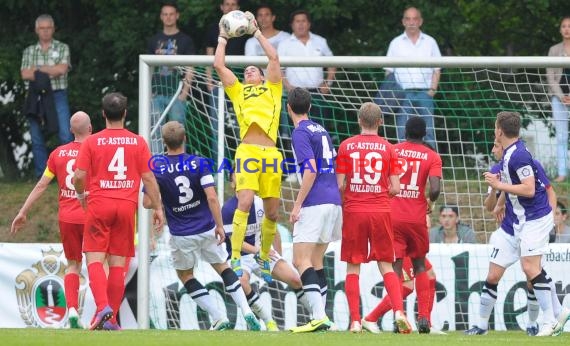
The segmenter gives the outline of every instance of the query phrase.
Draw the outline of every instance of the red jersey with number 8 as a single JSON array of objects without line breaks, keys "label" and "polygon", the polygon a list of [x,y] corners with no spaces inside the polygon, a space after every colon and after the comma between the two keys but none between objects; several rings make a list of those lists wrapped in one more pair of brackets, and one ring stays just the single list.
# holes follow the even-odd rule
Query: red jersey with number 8
[{"label": "red jersey with number 8", "polygon": [[144,138],[125,129],[105,129],[90,136],[82,144],[77,160],[76,167],[86,171],[89,182],[85,189],[89,192],[89,199],[100,197],[127,200],[138,203],[139,190],[142,173],[149,172],[148,163],[150,159],[150,151]]},{"label": "red jersey with number 8", "polygon": [[46,168],[44,175],[51,178],[56,177],[59,189],[59,213],[58,217],[59,221],[75,224],[83,224],[85,221],[85,213],[76,197],[76,193],[72,181],[74,175],[76,159],[81,145],[79,142],[70,142],[70,143],[60,146],[53,150],[48,159]]},{"label": "red jersey with number 8", "polygon": [[392,144],[378,135],[357,135],[343,141],[340,146],[337,159],[337,172],[346,175],[343,207],[344,211],[357,212],[390,212],[389,187],[389,175],[399,175],[400,170],[397,164],[397,156]]},{"label": "red jersey with number 8", "polygon": [[439,155],[434,151],[424,144],[411,142],[406,141],[395,145],[396,150],[402,171],[400,175],[400,193],[392,201],[392,219],[403,222],[418,223],[424,224],[426,222],[427,202],[425,190],[429,176],[442,177],[442,161]]}]

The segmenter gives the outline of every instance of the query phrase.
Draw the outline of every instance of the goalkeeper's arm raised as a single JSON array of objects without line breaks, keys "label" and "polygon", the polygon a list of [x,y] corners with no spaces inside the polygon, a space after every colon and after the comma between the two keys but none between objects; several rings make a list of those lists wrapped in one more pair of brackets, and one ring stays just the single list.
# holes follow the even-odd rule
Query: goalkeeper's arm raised
[{"label": "goalkeeper's arm raised", "polygon": [[251,14],[248,10],[245,14],[249,21],[249,24],[247,33],[254,36],[259,42],[267,57],[269,61],[267,67],[267,80],[272,83],[279,83],[282,79],[280,63],[276,49],[273,46],[263,35],[259,29],[256,21],[252,13]]}]

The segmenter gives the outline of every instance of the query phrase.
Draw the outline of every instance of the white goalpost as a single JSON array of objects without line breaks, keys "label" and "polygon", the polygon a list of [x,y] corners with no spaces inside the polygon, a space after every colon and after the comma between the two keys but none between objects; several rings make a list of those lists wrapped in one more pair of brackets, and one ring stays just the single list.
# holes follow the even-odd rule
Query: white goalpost
[{"label": "white goalpost", "polygon": [[[337,67],[337,72],[330,94],[314,96],[314,107],[325,110],[315,120],[323,122],[337,146],[343,140],[359,132],[355,113],[363,102],[373,101],[381,105],[385,119],[380,134],[393,143],[397,143],[395,117],[406,109],[397,90],[386,88],[384,68],[438,67],[442,69],[441,81],[434,100],[435,138],[444,166],[442,193],[432,216],[432,226],[436,225],[439,206],[452,204],[459,206],[461,222],[474,228],[480,244],[434,245],[429,255],[438,276],[438,293],[436,309],[442,318],[434,323],[451,330],[462,329],[476,318],[478,307],[477,292],[487,270],[488,248],[486,244],[496,227],[495,222],[482,205],[488,188],[480,175],[496,162],[491,154],[494,118],[500,110],[520,111],[524,119],[523,137],[534,156],[542,162],[551,177],[556,172],[556,151],[546,76],[546,67],[570,67],[569,59],[561,57],[484,57],[396,58],[365,56],[338,56],[333,57],[280,57],[281,67]],[[211,159],[215,168],[221,168],[215,176],[220,203],[233,193],[226,184],[227,171],[219,164],[232,159],[239,137],[235,116],[221,86],[209,89],[206,68],[212,66],[213,56],[179,56],[139,55],[139,133],[147,140],[154,156],[163,153],[160,129],[184,84],[190,82],[191,94],[184,104],[185,108],[188,151]],[[138,298],[137,319],[139,328],[194,329],[208,327],[207,318],[184,293],[168,260],[167,234],[157,240],[157,247],[151,252],[151,228],[149,214],[140,203],[138,217]],[[526,296],[522,295],[524,277],[519,267],[508,270],[501,285],[494,323],[498,329],[516,329],[524,324],[525,314],[519,311],[526,303]],[[286,328],[308,318],[307,313],[298,304],[294,295],[284,284],[266,285],[256,278],[255,285],[265,294],[261,298],[271,306],[280,328]],[[343,293],[344,267],[338,259],[338,244],[332,244],[328,255],[329,293],[326,310],[342,329],[349,313]],[[560,281],[561,300],[570,295],[570,275],[563,270],[570,257],[570,247],[556,244],[551,249],[552,256],[547,260],[552,278]],[[383,295],[383,285],[374,266],[364,266],[361,281],[369,273],[365,283],[361,283],[363,312],[368,312]],[[214,294],[222,309],[226,309],[238,328],[242,326],[240,318],[220,290],[213,273],[200,264],[196,276]],[[193,81],[182,81],[175,88],[153,84],[153,73],[158,66],[165,66],[181,73],[190,68],[194,71]],[[280,223],[283,230],[291,227],[286,220],[300,184],[294,176],[287,176],[282,185],[282,206]],[[290,137],[293,126],[282,108],[280,132],[277,145],[287,159],[292,157]],[[266,57],[227,56],[226,63],[242,79],[243,67],[250,65],[266,66]],[[165,109],[156,106],[152,100],[157,92],[171,99]],[[407,307],[409,314],[414,312],[413,296],[409,297]],[[290,257],[290,245],[284,240],[285,258]],[[380,322],[384,329],[392,323],[388,318]],[[568,196],[561,196],[567,204]]]}]

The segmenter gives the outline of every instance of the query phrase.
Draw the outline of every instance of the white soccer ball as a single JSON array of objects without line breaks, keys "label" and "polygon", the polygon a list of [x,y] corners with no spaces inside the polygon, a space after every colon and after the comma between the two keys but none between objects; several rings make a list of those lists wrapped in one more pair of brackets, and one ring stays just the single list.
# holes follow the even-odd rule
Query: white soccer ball
[{"label": "white soccer ball", "polygon": [[249,22],[247,18],[243,12],[239,10],[235,10],[226,14],[222,20],[222,24],[229,37],[239,37],[244,35],[247,31],[248,25],[249,27]]}]

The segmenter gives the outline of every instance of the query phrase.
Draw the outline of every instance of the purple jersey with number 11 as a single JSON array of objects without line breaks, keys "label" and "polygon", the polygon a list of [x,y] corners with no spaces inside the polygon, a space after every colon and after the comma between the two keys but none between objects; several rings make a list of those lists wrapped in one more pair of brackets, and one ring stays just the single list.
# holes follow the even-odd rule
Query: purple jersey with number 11
[{"label": "purple jersey with number 11", "polygon": [[[306,171],[314,170],[317,174],[315,181],[312,187],[303,203],[302,207],[326,204],[330,204],[341,205],[340,193],[338,189],[334,167],[334,161],[336,154],[332,141],[327,131],[320,125],[310,120],[302,120],[292,134],[292,146],[297,165],[296,169],[300,172],[302,177]],[[314,159],[317,167],[314,169],[308,164],[310,159]]]}]

